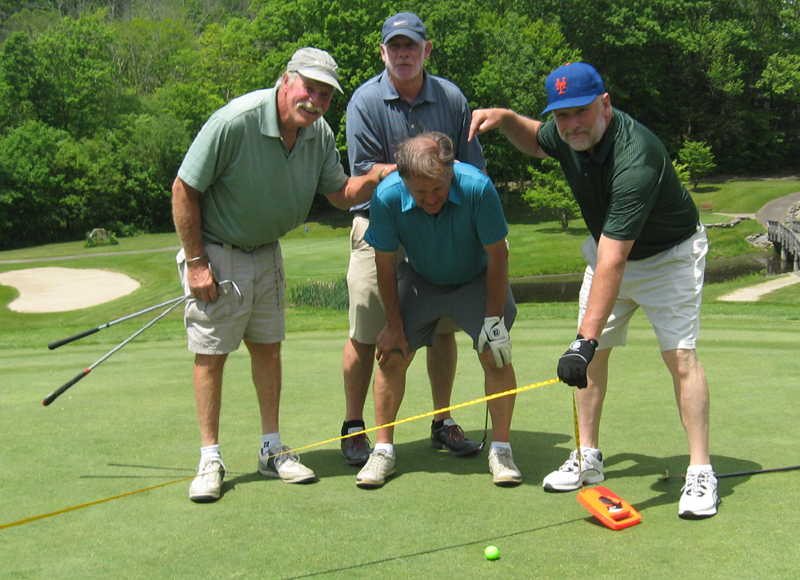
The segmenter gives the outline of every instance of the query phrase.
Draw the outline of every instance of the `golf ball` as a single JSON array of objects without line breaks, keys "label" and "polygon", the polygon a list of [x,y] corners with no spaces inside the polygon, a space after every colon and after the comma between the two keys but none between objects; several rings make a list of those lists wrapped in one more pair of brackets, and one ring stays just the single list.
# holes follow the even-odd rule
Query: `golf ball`
[{"label": "golf ball", "polygon": [[495,545],[490,545],[485,548],[484,553],[486,560],[495,560],[499,558],[499,550]]}]

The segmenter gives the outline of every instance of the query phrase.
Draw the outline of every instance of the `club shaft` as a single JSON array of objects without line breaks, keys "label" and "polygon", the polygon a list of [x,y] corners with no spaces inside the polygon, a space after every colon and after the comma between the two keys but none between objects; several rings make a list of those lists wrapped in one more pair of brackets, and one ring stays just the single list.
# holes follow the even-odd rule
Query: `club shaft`
[{"label": "club shaft", "polygon": [[748,471],[725,474],[717,475],[717,479],[721,478],[743,476],[764,473],[787,471],[800,469],[800,465],[793,466],[776,468]]},{"label": "club shaft", "polygon": [[[58,389],[46,397],[42,402],[43,406],[48,406],[57,398],[67,390],[87,375],[94,369],[157,322],[180,304],[177,298],[167,303],[174,302],[171,306],[141,328],[128,338],[106,354],[75,377],[63,385]],[[180,299],[185,298],[181,295]]]},{"label": "club shaft", "polygon": [[57,341],[52,342],[47,346],[51,351],[63,345],[85,337],[95,333],[101,330],[157,309],[180,301],[185,300],[186,296],[181,295],[173,299],[145,309],[118,319],[109,322],[91,329]]}]

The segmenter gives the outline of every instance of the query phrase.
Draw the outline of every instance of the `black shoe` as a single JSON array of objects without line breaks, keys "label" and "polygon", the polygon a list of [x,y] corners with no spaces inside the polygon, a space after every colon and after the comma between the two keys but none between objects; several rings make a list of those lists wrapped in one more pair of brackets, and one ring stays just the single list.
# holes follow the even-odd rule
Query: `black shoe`
[{"label": "black shoe", "polygon": [[482,444],[478,442],[467,439],[462,428],[456,424],[442,426],[437,428],[432,423],[431,430],[431,447],[435,449],[442,449],[446,450],[452,455],[458,457],[464,457],[474,455],[480,452],[482,448]]}]

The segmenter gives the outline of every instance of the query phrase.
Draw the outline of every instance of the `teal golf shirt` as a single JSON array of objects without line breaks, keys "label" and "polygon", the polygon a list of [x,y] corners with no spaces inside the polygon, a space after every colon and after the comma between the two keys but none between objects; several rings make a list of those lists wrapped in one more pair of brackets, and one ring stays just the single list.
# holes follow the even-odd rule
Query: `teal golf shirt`
[{"label": "teal golf shirt", "polygon": [[431,215],[417,205],[396,171],[383,180],[373,196],[370,212],[370,225],[363,239],[378,251],[394,253],[401,243],[412,267],[428,282],[443,286],[457,286],[470,282],[487,267],[488,257],[484,248],[506,238],[508,230],[499,196],[490,179],[478,169],[465,163],[456,163],[447,200],[438,214]]}]

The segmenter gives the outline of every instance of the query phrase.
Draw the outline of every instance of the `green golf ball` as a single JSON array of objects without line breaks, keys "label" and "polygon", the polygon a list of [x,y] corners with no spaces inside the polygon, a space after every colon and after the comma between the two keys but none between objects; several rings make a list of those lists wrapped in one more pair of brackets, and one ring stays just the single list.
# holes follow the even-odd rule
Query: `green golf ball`
[{"label": "green golf ball", "polygon": [[485,548],[484,553],[486,560],[495,560],[499,558],[499,550],[495,545],[490,545]]}]

